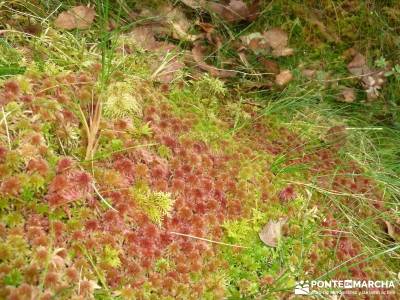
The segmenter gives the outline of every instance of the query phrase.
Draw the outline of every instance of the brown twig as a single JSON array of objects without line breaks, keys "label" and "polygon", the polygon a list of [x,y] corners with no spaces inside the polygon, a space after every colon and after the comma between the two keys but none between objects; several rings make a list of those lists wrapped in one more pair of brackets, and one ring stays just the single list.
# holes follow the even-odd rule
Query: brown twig
[{"label": "brown twig", "polygon": [[194,236],[192,235],[175,232],[172,231],[168,233],[170,233],[175,235],[187,237],[196,239],[212,243],[217,244],[233,247],[240,248],[249,248],[249,247],[238,245],[226,243],[216,241],[199,237]]}]

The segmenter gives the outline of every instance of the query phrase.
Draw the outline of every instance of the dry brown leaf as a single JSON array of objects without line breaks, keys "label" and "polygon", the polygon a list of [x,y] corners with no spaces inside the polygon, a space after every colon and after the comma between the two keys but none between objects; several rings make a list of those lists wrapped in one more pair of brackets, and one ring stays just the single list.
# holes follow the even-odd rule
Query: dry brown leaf
[{"label": "dry brown leaf", "polygon": [[176,48],[176,46],[170,43],[157,41],[155,37],[157,34],[166,33],[165,28],[157,24],[150,24],[136,27],[130,32],[128,36],[134,40],[139,47],[144,49],[144,50],[160,52],[160,53],[165,54],[165,52],[170,51]]},{"label": "dry brown leaf", "polygon": [[400,241],[400,234],[399,220],[395,221],[395,223],[393,224],[385,220],[384,222],[387,228],[387,232],[390,237],[395,241],[397,242]]},{"label": "dry brown leaf", "polygon": [[204,22],[199,22],[195,23],[205,32],[207,33],[211,33],[215,30],[215,26],[213,24]]},{"label": "dry brown leaf", "polygon": [[260,82],[256,82],[248,80],[247,81],[243,81],[241,85],[243,89],[247,91],[260,90],[265,90],[269,89],[273,87],[273,83],[272,82],[268,80],[264,80]]},{"label": "dry brown leaf", "polygon": [[187,34],[192,24],[188,19],[182,9],[178,7],[174,7],[168,4],[159,8],[157,13],[164,18],[167,24],[166,25],[171,29],[173,38],[183,40],[189,41],[193,41],[199,38],[195,35]]},{"label": "dry brown leaf", "polygon": [[395,231],[394,227],[390,222],[386,221],[384,221],[386,225],[388,233],[388,235],[394,239],[396,239]]},{"label": "dry brown leaf", "polygon": [[273,49],[272,53],[273,55],[278,57],[283,56],[289,56],[293,54],[294,50],[290,48],[287,48],[288,40],[288,36],[286,32],[279,28],[273,28],[263,33],[263,35],[267,44],[268,45]]},{"label": "dry brown leaf", "polygon": [[73,7],[67,11],[60,13],[56,19],[54,24],[57,28],[69,30],[76,29],[88,29],[92,24],[95,18],[95,12],[94,8],[86,6],[81,5]]},{"label": "dry brown leaf", "polygon": [[366,60],[365,57],[361,54],[360,53],[356,53],[356,55],[355,55],[350,63],[348,63],[347,67],[350,73],[354,75],[359,76],[371,71],[370,70],[366,64]]},{"label": "dry brown leaf", "polygon": [[206,1],[204,0],[181,0],[183,3],[193,9],[200,9],[204,7]]},{"label": "dry brown leaf", "polygon": [[156,33],[165,32],[163,28],[156,24],[145,25],[136,27],[130,32],[129,37],[135,41],[137,46],[147,51],[151,51],[156,55],[151,64],[151,68],[153,72],[151,77],[152,79],[165,84],[169,83],[175,79],[178,72],[180,70],[184,67],[184,64],[178,60],[178,56],[175,56],[170,59],[165,55],[168,55],[175,50],[176,46],[170,43],[157,41],[155,37]]},{"label": "dry brown leaf", "polygon": [[259,60],[258,61],[264,66],[265,70],[269,73],[275,74],[279,74],[280,72],[280,68],[277,62],[274,61],[269,59],[266,59],[262,57],[261,57],[257,59]]},{"label": "dry brown leaf", "polygon": [[342,90],[341,94],[341,98],[338,100],[340,100],[347,103],[351,103],[355,101],[356,97],[356,95],[354,90],[355,89],[346,87]]},{"label": "dry brown leaf", "polygon": [[262,241],[268,246],[272,247],[276,247],[280,238],[281,238],[282,234],[282,229],[283,225],[287,223],[287,218],[281,218],[277,221],[272,220],[267,223],[259,233],[259,236]]},{"label": "dry brown leaf", "polygon": [[198,67],[205,71],[209,72],[211,74],[210,75],[221,78],[226,78],[233,77],[236,75],[236,71],[219,69],[213,66],[206,63],[204,57],[204,52],[205,48],[199,44],[196,44],[192,49],[192,54],[195,61]]},{"label": "dry brown leaf", "polygon": [[231,0],[228,5],[224,5],[219,3],[209,1],[206,5],[207,5],[210,10],[217,14],[223,19],[228,22],[235,22],[247,19],[249,17],[250,13],[247,4],[240,0]]},{"label": "dry brown leaf", "polygon": [[275,82],[277,85],[282,86],[286,85],[287,84],[293,79],[293,75],[291,71],[289,70],[282,70],[277,76],[276,74]]},{"label": "dry brown leaf", "polygon": [[313,78],[315,76],[316,72],[316,70],[312,69],[306,69],[302,70],[302,75],[303,75],[308,78]]},{"label": "dry brown leaf", "polygon": [[184,64],[181,62],[176,58],[173,58],[167,65],[162,68],[157,68],[156,73],[153,73],[153,79],[154,79],[159,82],[165,84],[170,83],[175,79],[178,72],[179,71],[184,67]]},{"label": "dry brown leaf", "polygon": [[272,51],[272,55],[274,55],[276,57],[282,57],[289,56],[293,55],[294,51],[292,48],[277,48],[279,49],[275,49]]},{"label": "dry brown leaf", "polygon": [[154,29],[152,26],[148,25],[143,25],[145,26],[140,26],[136,27],[130,32],[129,36],[134,39],[134,40],[140,48],[142,48],[146,50],[152,50],[158,47],[159,46],[159,42],[155,39],[154,33]]},{"label": "dry brown leaf", "polygon": [[286,32],[279,28],[274,28],[267,31],[262,34],[257,32],[256,33],[252,33],[246,36],[242,36],[241,39],[245,45],[247,45],[250,49],[256,53],[273,53],[271,54],[277,57],[293,55],[294,51],[292,48],[287,48],[288,40],[288,36]]},{"label": "dry brown leaf", "polygon": [[348,53],[350,53],[354,55],[352,60],[348,63],[347,67],[350,73],[356,76],[359,76],[362,84],[366,92],[368,100],[373,100],[379,98],[379,91],[383,86],[385,82],[384,70],[374,70],[370,69],[366,62],[366,58],[361,54],[357,52],[353,49]]},{"label": "dry brown leaf", "polygon": [[287,46],[288,40],[288,36],[286,32],[279,28],[273,28],[263,33],[263,35],[267,43],[271,48],[275,49],[284,48]]},{"label": "dry brown leaf", "polygon": [[228,22],[235,22],[245,20],[250,21],[254,21],[260,13],[260,0],[255,0],[248,4],[241,0],[232,0],[226,5],[214,1],[200,0],[181,0],[184,4],[193,9],[203,9],[211,11],[217,14],[223,19]]}]

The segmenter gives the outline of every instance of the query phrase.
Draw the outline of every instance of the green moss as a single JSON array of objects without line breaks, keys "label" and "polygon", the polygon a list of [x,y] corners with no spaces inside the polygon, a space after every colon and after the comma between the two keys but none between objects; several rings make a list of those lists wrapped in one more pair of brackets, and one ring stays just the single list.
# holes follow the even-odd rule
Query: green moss
[{"label": "green moss", "polygon": [[121,262],[119,258],[120,252],[119,250],[114,248],[109,245],[106,245],[103,250],[103,255],[102,253],[101,261],[112,267],[116,268],[120,266],[121,264]]},{"label": "green moss", "polygon": [[4,275],[3,282],[5,285],[14,286],[18,286],[22,283],[23,279],[22,273],[17,269],[13,269],[12,271],[5,276]]},{"label": "green moss", "polygon": [[165,159],[169,159],[172,155],[172,150],[166,146],[164,145],[160,145],[157,150],[158,153],[160,157],[164,158]]},{"label": "green moss", "polygon": [[105,102],[103,107],[105,116],[114,119],[126,117],[131,116],[140,116],[142,113],[142,96],[135,88],[134,83],[121,82],[117,82],[110,85],[107,90],[107,94]]},{"label": "green moss", "polygon": [[14,227],[18,225],[22,225],[24,222],[24,218],[21,213],[17,212],[11,212],[2,216],[1,221],[5,224],[10,227]]}]

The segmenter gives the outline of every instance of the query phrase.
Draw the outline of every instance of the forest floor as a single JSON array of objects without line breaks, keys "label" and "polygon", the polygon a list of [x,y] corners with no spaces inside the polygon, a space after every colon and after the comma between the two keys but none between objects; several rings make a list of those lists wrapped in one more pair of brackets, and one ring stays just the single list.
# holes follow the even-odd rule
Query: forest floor
[{"label": "forest floor", "polygon": [[[0,2],[0,299],[303,299],[398,299],[400,274],[400,110],[400,3],[396,1],[353,0],[349,1],[312,0],[210,1],[103,0],[89,1],[12,1]],[[315,287],[333,280],[352,280],[352,286]],[[295,295],[295,289],[306,280],[311,285],[308,296]],[[354,287],[355,282],[369,282],[373,285]]]}]

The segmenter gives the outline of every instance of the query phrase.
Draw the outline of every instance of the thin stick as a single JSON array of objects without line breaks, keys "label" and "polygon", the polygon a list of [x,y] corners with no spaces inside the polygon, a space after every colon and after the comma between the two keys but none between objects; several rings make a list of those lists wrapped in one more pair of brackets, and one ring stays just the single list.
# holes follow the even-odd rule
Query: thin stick
[{"label": "thin stick", "polygon": [[7,138],[9,149],[10,151],[11,149],[11,143],[9,131],[8,125],[5,112],[3,105],[2,108],[1,106],[4,121],[5,125],[6,132]]},{"label": "thin stick", "polygon": [[169,232],[169,233],[174,234],[179,236],[183,236],[200,240],[205,241],[212,243],[228,246],[240,248],[249,248],[249,247],[238,245],[226,243],[216,241],[203,238],[181,233],[175,232],[171,231],[173,232]]}]

